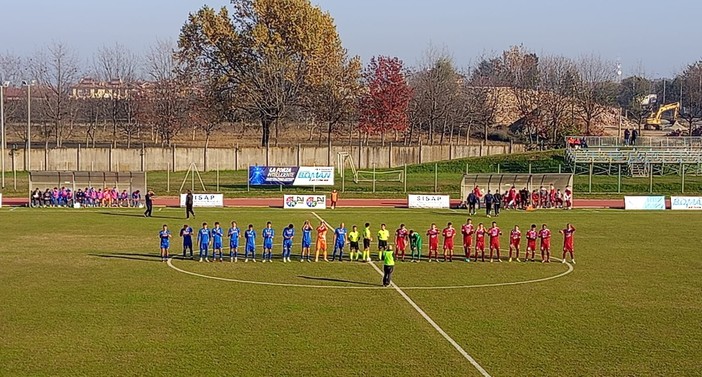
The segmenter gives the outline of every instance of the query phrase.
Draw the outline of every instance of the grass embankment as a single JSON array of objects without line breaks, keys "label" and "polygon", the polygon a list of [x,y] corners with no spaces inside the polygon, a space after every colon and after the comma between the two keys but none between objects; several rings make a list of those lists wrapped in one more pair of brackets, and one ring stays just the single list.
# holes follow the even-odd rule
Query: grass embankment
[{"label": "grass embankment", "polygon": [[[343,193],[344,198],[356,198],[377,197],[400,198],[409,193],[445,193],[457,198],[460,193],[460,182],[464,172],[475,173],[547,173],[568,172],[570,168],[564,158],[563,150],[460,159],[407,166],[406,193],[404,184],[399,182],[378,182],[374,185],[367,181],[353,182],[351,173],[348,169],[342,182],[341,175],[337,174],[335,188]],[[329,192],[332,188],[328,186],[313,188],[268,186],[266,187],[247,187],[247,171],[238,171],[202,172],[200,175],[205,186],[204,190],[196,176],[193,186],[192,175],[185,180],[186,172],[169,173],[162,171],[148,172],[147,176],[148,186],[161,196],[176,195],[183,189],[194,187],[196,192],[220,192],[229,197],[274,197],[286,193]],[[680,176],[654,176],[652,190],[649,178],[636,178],[623,176],[619,185],[617,175],[594,175],[591,180],[587,175],[576,175],[574,179],[574,190],[578,197],[600,198],[605,197],[619,197],[625,194],[647,194],[676,195],[682,193],[682,180]],[[12,173],[6,174],[6,186],[2,193],[7,197],[26,196],[28,185],[26,172],[17,172],[17,190],[14,190],[14,181]],[[685,194],[702,194],[702,176],[686,175],[685,180]],[[405,168],[396,169],[378,169],[377,172],[382,173],[390,170],[401,171]],[[372,173],[368,172],[363,175],[369,179]]]}]

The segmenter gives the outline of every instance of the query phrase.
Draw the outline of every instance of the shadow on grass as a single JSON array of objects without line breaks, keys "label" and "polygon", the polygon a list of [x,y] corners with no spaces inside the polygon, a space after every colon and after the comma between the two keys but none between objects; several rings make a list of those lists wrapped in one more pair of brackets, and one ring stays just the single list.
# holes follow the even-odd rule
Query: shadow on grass
[{"label": "shadow on grass", "polygon": [[[102,211],[104,212],[99,212],[100,214],[105,215],[112,216],[135,217],[144,217],[144,216],[143,212],[136,213],[132,213],[122,212],[124,213],[116,212],[106,212]],[[152,216],[149,218],[160,219],[186,219],[180,216],[160,216],[157,214]]]},{"label": "shadow on grass", "polygon": [[379,284],[374,284],[365,282],[361,282],[348,280],[332,278],[320,277],[304,276],[300,275],[297,277],[309,280],[323,281],[330,282],[347,283],[351,284],[367,286],[376,286]]},{"label": "shadow on grass", "polygon": [[127,253],[106,253],[102,254],[87,254],[94,257],[113,259],[120,259],[140,261],[157,262],[161,262],[161,258],[160,255],[154,254],[147,254],[133,253],[135,254]]}]

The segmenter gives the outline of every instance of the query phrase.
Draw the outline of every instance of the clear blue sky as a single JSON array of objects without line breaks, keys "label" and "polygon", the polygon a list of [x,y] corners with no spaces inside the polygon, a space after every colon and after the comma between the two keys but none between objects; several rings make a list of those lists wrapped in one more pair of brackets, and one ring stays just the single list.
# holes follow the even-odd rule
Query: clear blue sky
[{"label": "clear blue sky", "polygon": [[[642,71],[650,77],[671,76],[688,64],[702,58],[702,29],[699,25],[702,14],[702,0],[608,0],[376,0],[311,0],[334,16],[345,45],[353,55],[361,55],[366,62],[371,56],[381,54],[398,56],[410,65],[416,64],[430,44],[448,49],[459,66],[472,65],[482,55],[500,52],[511,45],[520,44],[540,54],[560,54],[574,58],[584,53],[595,53],[613,61],[621,60],[625,76]],[[189,12],[196,10],[206,2],[195,0],[0,0],[0,51],[26,55],[54,40],[65,42],[77,51],[86,62],[100,45],[120,42],[139,52],[159,37],[175,39]],[[230,4],[227,0],[206,0],[207,4],[217,7]]]}]

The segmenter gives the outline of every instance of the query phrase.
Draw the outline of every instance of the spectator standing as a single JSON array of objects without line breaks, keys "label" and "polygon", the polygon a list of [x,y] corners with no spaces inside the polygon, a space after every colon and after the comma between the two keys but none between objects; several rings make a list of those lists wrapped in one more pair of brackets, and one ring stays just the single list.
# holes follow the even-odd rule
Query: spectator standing
[{"label": "spectator standing", "polygon": [[476,205],[478,201],[478,199],[474,192],[470,192],[467,198],[467,199],[468,208],[470,216],[474,216],[476,212]]},{"label": "spectator standing", "polygon": [[637,129],[633,129],[631,133],[631,145],[636,145],[636,141],[638,137],[638,131]]},{"label": "spectator standing", "polygon": [[146,209],[144,213],[145,218],[146,217],[152,217],[152,204],[153,206],[152,200],[154,193],[150,190],[146,193],[145,197],[145,201]]},{"label": "spectator standing", "polygon": [[338,197],[338,192],[335,188],[331,193],[331,201],[330,205],[331,209],[335,209],[337,205]]},{"label": "spectator standing", "polygon": [[195,215],[193,209],[193,195],[191,191],[192,190],[187,190],[185,201],[186,213],[186,219],[189,219],[191,214],[192,214],[193,218],[195,218]]},{"label": "spectator standing", "polygon": [[497,218],[499,215],[501,206],[503,198],[499,191],[497,191],[493,196],[494,204],[493,202],[494,214]]},{"label": "spectator standing", "polygon": [[624,145],[628,146],[629,144],[630,138],[630,134],[631,136],[629,129],[625,129],[624,132]]},{"label": "spectator standing", "polygon": [[487,217],[491,217],[491,212],[494,199],[494,197],[490,190],[488,190],[486,195],[485,196],[485,203],[486,213]]}]

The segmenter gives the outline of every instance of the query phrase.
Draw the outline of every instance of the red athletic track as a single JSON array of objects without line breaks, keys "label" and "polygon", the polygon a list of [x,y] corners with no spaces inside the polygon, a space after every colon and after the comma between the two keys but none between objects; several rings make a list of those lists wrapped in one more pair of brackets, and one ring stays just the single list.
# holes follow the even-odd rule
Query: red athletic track
[{"label": "red athletic track", "polygon": [[[407,203],[406,199],[340,199],[338,203],[338,207],[406,207]],[[225,198],[224,203],[226,207],[283,207],[282,198]],[[623,199],[576,199],[574,202],[574,208],[624,208],[624,200]],[[154,199],[154,206],[179,207],[179,197],[159,197]],[[2,206],[26,206],[27,202],[27,198],[3,198]],[[456,206],[461,202],[457,200],[452,200],[452,206]],[[670,202],[666,199],[666,206],[670,209]]]}]

